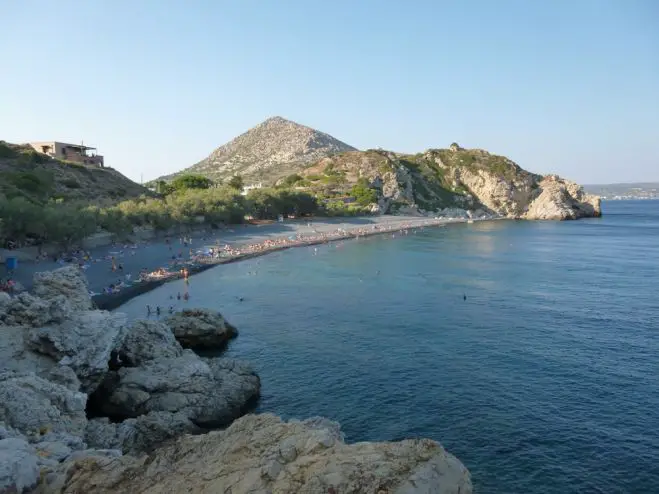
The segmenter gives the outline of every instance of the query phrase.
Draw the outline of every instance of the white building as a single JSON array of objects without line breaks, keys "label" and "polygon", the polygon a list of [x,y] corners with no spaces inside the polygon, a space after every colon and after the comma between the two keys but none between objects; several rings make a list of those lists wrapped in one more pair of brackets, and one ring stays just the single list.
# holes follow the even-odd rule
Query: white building
[{"label": "white building", "polygon": [[257,183],[259,184],[255,184],[244,186],[242,190],[241,195],[245,196],[251,190],[258,189],[262,188],[262,183]]}]

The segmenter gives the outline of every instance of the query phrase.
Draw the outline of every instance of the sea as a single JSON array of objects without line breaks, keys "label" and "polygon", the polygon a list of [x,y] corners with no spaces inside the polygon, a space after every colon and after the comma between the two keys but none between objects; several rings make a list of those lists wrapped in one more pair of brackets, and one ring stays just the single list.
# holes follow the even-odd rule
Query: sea
[{"label": "sea", "polygon": [[[477,493],[607,493],[659,493],[659,201],[605,201],[603,218],[566,222],[496,221],[451,225],[284,251],[248,261],[216,267],[191,278],[189,305],[220,310],[241,332],[224,354],[251,362],[262,378],[262,395],[256,411],[274,413],[286,418],[327,417],[340,422],[347,442],[395,440],[426,437],[437,440],[468,467]],[[168,305],[168,297],[183,289],[179,280],[133,300],[119,309],[134,318],[145,316],[145,304]]]}]

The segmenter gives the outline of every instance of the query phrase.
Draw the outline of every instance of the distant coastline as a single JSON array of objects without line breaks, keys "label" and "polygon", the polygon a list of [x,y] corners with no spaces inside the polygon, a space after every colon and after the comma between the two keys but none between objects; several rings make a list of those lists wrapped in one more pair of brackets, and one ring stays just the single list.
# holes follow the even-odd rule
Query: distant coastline
[{"label": "distant coastline", "polygon": [[659,182],[645,182],[641,183],[631,183],[603,184],[585,185],[583,189],[590,193],[595,194],[600,196],[602,200],[655,200],[659,199]]}]

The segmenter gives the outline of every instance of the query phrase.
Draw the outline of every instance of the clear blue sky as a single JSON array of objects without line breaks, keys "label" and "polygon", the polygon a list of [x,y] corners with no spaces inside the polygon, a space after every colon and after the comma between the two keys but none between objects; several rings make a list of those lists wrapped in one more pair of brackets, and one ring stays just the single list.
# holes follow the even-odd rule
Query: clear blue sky
[{"label": "clear blue sky", "polygon": [[84,141],[106,156],[106,162],[135,180],[148,179],[192,165],[220,145],[268,117],[278,115],[318,129],[359,148],[381,147],[402,152],[415,152],[456,142],[506,155],[533,172],[554,172],[584,183],[659,180],[659,0],[557,0],[407,1],[347,0],[318,1],[286,0],[179,1],[167,0],[0,0],[0,138],[14,143],[35,140]]}]

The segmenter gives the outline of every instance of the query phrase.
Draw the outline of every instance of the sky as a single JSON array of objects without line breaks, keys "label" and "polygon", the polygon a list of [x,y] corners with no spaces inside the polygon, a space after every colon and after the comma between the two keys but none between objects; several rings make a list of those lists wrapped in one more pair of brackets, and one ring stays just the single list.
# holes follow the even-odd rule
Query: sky
[{"label": "sky", "polygon": [[139,182],[191,166],[222,144],[275,114],[317,129],[360,149],[380,147],[399,152],[420,152],[429,148],[447,147],[451,142],[508,156],[526,169],[539,173],[556,173],[582,183],[659,181],[659,3],[655,0],[555,0],[546,2],[517,0],[428,1],[348,0],[188,0],[0,0],[0,140],[20,142],[57,140],[96,146],[106,163]]}]

